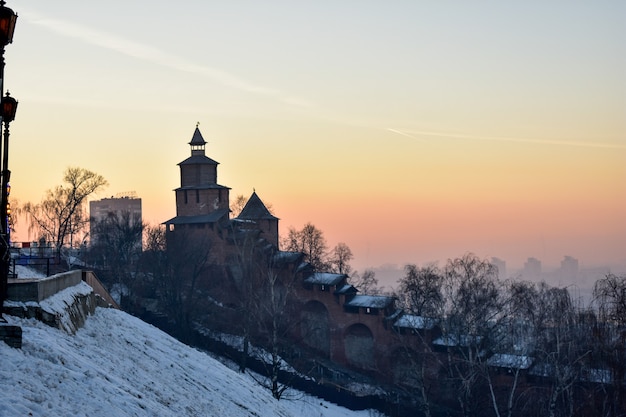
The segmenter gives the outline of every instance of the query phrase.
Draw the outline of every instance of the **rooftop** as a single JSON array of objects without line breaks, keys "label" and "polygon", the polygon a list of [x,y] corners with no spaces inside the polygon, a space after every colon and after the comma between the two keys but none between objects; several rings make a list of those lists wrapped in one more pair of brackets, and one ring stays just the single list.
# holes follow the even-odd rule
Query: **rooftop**
[{"label": "rooftop", "polygon": [[258,196],[255,191],[253,193],[242,210],[237,219],[252,220],[259,220],[263,219],[268,220],[275,220],[278,218],[271,214],[265,205]]},{"label": "rooftop", "polygon": [[347,278],[347,274],[341,274],[321,272],[317,272],[312,275],[303,281],[308,284],[329,285],[337,285],[343,280]]},{"label": "rooftop", "polygon": [[381,309],[386,307],[390,305],[394,302],[394,297],[389,296],[373,295],[355,295],[350,301],[345,304],[347,306],[354,307],[377,308]]},{"label": "rooftop", "polygon": [[425,329],[429,330],[433,328],[436,323],[435,319],[415,315],[407,314],[403,314],[394,324],[394,326],[399,328],[420,329]]},{"label": "rooftop", "polygon": [[192,224],[213,223],[221,220],[224,216],[228,216],[229,210],[227,209],[218,209],[211,213],[206,215],[188,216],[177,216],[163,223],[164,224],[174,224],[172,225],[181,224]]}]

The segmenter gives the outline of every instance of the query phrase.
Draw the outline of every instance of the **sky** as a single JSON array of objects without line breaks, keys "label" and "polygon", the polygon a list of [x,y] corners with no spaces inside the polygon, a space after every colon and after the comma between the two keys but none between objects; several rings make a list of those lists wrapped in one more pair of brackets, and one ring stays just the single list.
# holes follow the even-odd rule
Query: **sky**
[{"label": "sky", "polygon": [[[0,341],[0,352],[4,360],[0,363],[0,416],[32,415],[41,417],[74,416],[174,416],[225,415],[235,417],[247,417],[251,415],[270,415],[280,417],[364,417],[372,415],[372,410],[352,411],[294,390],[287,390],[282,401],[273,400],[270,390],[261,387],[250,375],[235,371],[205,353],[183,344],[156,328],[124,312],[113,309],[97,308],[95,313],[87,318],[82,328],[72,335],[33,319],[23,319],[5,315],[9,323],[22,327],[22,349],[15,349]],[[90,292],[91,288],[82,282],[79,286],[68,288],[40,302],[42,308],[66,317],[74,296]]]},{"label": "sky", "polygon": [[[415,1],[238,1],[226,2],[188,1],[178,4],[158,0],[110,1],[96,4],[69,0],[10,0],[7,5],[19,14],[13,43],[6,47],[5,87],[19,102],[17,117],[11,125],[10,161],[12,196],[20,202],[39,202],[45,191],[59,184],[67,166],[79,166],[103,175],[111,185],[95,199],[132,191],[142,198],[144,220],[155,225],[175,216],[174,189],[180,185],[178,163],[189,156],[189,142],[197,122],[207,143],[206,154],[220,163],[217,182],[231,188],[231,198],[256,192],[280,219],[281,236],[310,222],[323,231],[330,248],[342,241],[352,249],[355,269],[381,265],[425,264],[474,253],[482,258],[499,257],[507,262],[507,269],[519,268],[529,256],[556,267],[566,254],[578,259],[581,266],[626,265],[626,62],[626,3],[620,1],[497,2]],[[28,240],[26,224],[17,224],[19,239]]]}]

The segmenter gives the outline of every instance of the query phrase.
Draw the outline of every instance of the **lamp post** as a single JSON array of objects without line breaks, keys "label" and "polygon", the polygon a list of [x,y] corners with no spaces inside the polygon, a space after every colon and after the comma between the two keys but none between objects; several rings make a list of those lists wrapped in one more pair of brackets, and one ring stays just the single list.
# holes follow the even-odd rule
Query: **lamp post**
[{"label": "lamp post", "polygon": [[8,202],[10,176],[11,172],[8,168],[9,134],[9,125],[15,118],[18,103],[16,99],[10,96],[7,90],[6,96],[1,99],[0,104],[0,115],[4,124],[3,152],[2,171],[2,181],[0,215],[1,225],[7,245],[10,243],[10,231],[8,214],[9,200]]},{"label": "lamp post", "polygon": [[[4,119],[11,114],[4,114],[4,108],[5,100],[2,98],[2,110],[0,115],[5,123],[5,135],[4,142],[5,146],[3,159],[4,163],[2,170],[2,201],[0,209],[0,298],[0,319],[2,313],[4,300],[6,299],[7,291],[10,256],[9,249],[9,240],[6,215],[7,211],[7,202],[5,202],[5,196],[7,192],[8,176],[8,126],[11,120],[7,121]],[[5,6],[5,0],[0,0],[0,97],[4,91],[4,70],[5,66],[4,53],[6,45],[12,43],[17,18],[17,14],[11,9]],[[15,104],[12,110],[12,114],[14,119],[17,102],[11,98]],[[12,104],[7,101],[7,112]]]}]

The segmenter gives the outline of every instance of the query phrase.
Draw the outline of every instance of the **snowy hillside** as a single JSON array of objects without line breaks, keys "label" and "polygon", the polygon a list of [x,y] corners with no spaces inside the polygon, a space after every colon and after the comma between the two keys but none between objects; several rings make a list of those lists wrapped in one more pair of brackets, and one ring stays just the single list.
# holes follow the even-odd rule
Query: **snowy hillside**
[{"label": "snowy hillside", "polygon": [[276,401],[267,390],[260,387],[247,376],[231,370],[202,352],[182,344],[156,328],[118,310],[98,308],[74,337],[32,319],[26,320],[4,315],[10,323],[20,325],[23,330],[23,349],[13,349],[0,341],[0,416],[184,416],[277,416],[316,417],[371,416],[369,411],[354,412],[312,397],[298,395],[298,399]]}]

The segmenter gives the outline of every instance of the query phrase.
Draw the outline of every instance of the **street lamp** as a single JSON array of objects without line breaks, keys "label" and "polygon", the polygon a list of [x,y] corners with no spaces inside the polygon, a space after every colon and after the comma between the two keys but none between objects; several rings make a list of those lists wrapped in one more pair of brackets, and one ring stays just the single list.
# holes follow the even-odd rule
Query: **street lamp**
[{"label": "street lamp", "polygon": [[16,99],[10,96],[10,94],[7,90],[6,96],[1,99],[0,104],[0,113],[3,122],[7,124],[11,122],[15,119],[16,111],[18,103]]},{"label": "street lamp", "polygon": [[10,245],[9,203],[8,199],[10,187],[9,183],[11,173],[8,168],[9,140],[9,124],[14,120],[18,103],[13,97],[10,97],[8,90],[6,96],[1,99],[0,106],[0,115],[4,124],[5,129],[4,132],[3,155],[2,170],[2,182],[0,214],[0,220],[2,223],[2,230],[4,230],[5,238],[8,245]]},{"label": "street lamp", "polygon": [[11,9],[5,6],[5,0],[0,0],[0,95],[4,90],[4,69],[5,65],[4,56],[4,50],[6,46],[12,42],[17,18],[17,14]]},{"label": "street lamp", "polygon": [[15,118],[18,103],[16,99],[10,96],[9,92],[7,91],[6,96],[1,99],[0,104],[0,115],[4,124],[5,129],[4,132],[3,155],[2,170],[2,181],[0,215],[1,226],[5,236],[6,243],[10,245],[10,232],[8,214],[9,201],[8,200],[9,191],[10,171],[8,167],[9,135],[9,125]]},{"label": "street lamp", "polygon": [[[13,98],[5,100],[3,97],[0,107],[0,115],[5,123],[5,135],[4,142],[5,146],[2,171],[2,200],[0,210],[0,286],[0,319],[2,316],[3,304],[7,294],[8,277],[10,257],[9,248],[9,239],[6,219],[8,196],[6,197],[8,180],[8,129],[9,123],[14,119],[17,102]],[[5,0],[0,0],[0,96],[4,90],[4,70],[5,66],[4,53],[6,45],[12,43],[17,18],[17,14],[11,9],[5,6]],[[6,110],[4,105],[6,103]]]},{"label": "street lamp", "polygon": [[0,225],[2,232],[0,248],[0,277],[2,277],[3,284],[2,303],[6,297],[6,293],[8,282],[10,263],[10,233],[8,213],[9,213],[9,203],[8,199],[10,174],[8,167],[9,143],[9,125],[15,118],[18,103],[16,99],[10,96],[8,90],[6,96],[1,99],[0,104],[0,115],[4,124],[3,152],[2,171],[0,213]]},{"label": "street lamp", "polygon": [[17,14],[13,12],[13,10],[5,6],[5,0],[0,0],[0,44],[2,48],[12,42],[15,26],[17,18]]},{"label": "street lamp", "polygon": [[0,115],[4,124],[5,129],[4,132],[3,153],[2,170],[2,197],[0,209],[0,219],[3,232],[4,231],[6,242],[9,243],[10,231],[8,223],[8,217],[7,212],[8,204],[8,195],[10,176],[10,171],[8,168],[9,134],[9,125],[15,118],[18,103],[16,99],[10,96],[9,92],[7,91],[6,96],[1,99],[0,104]]}]

